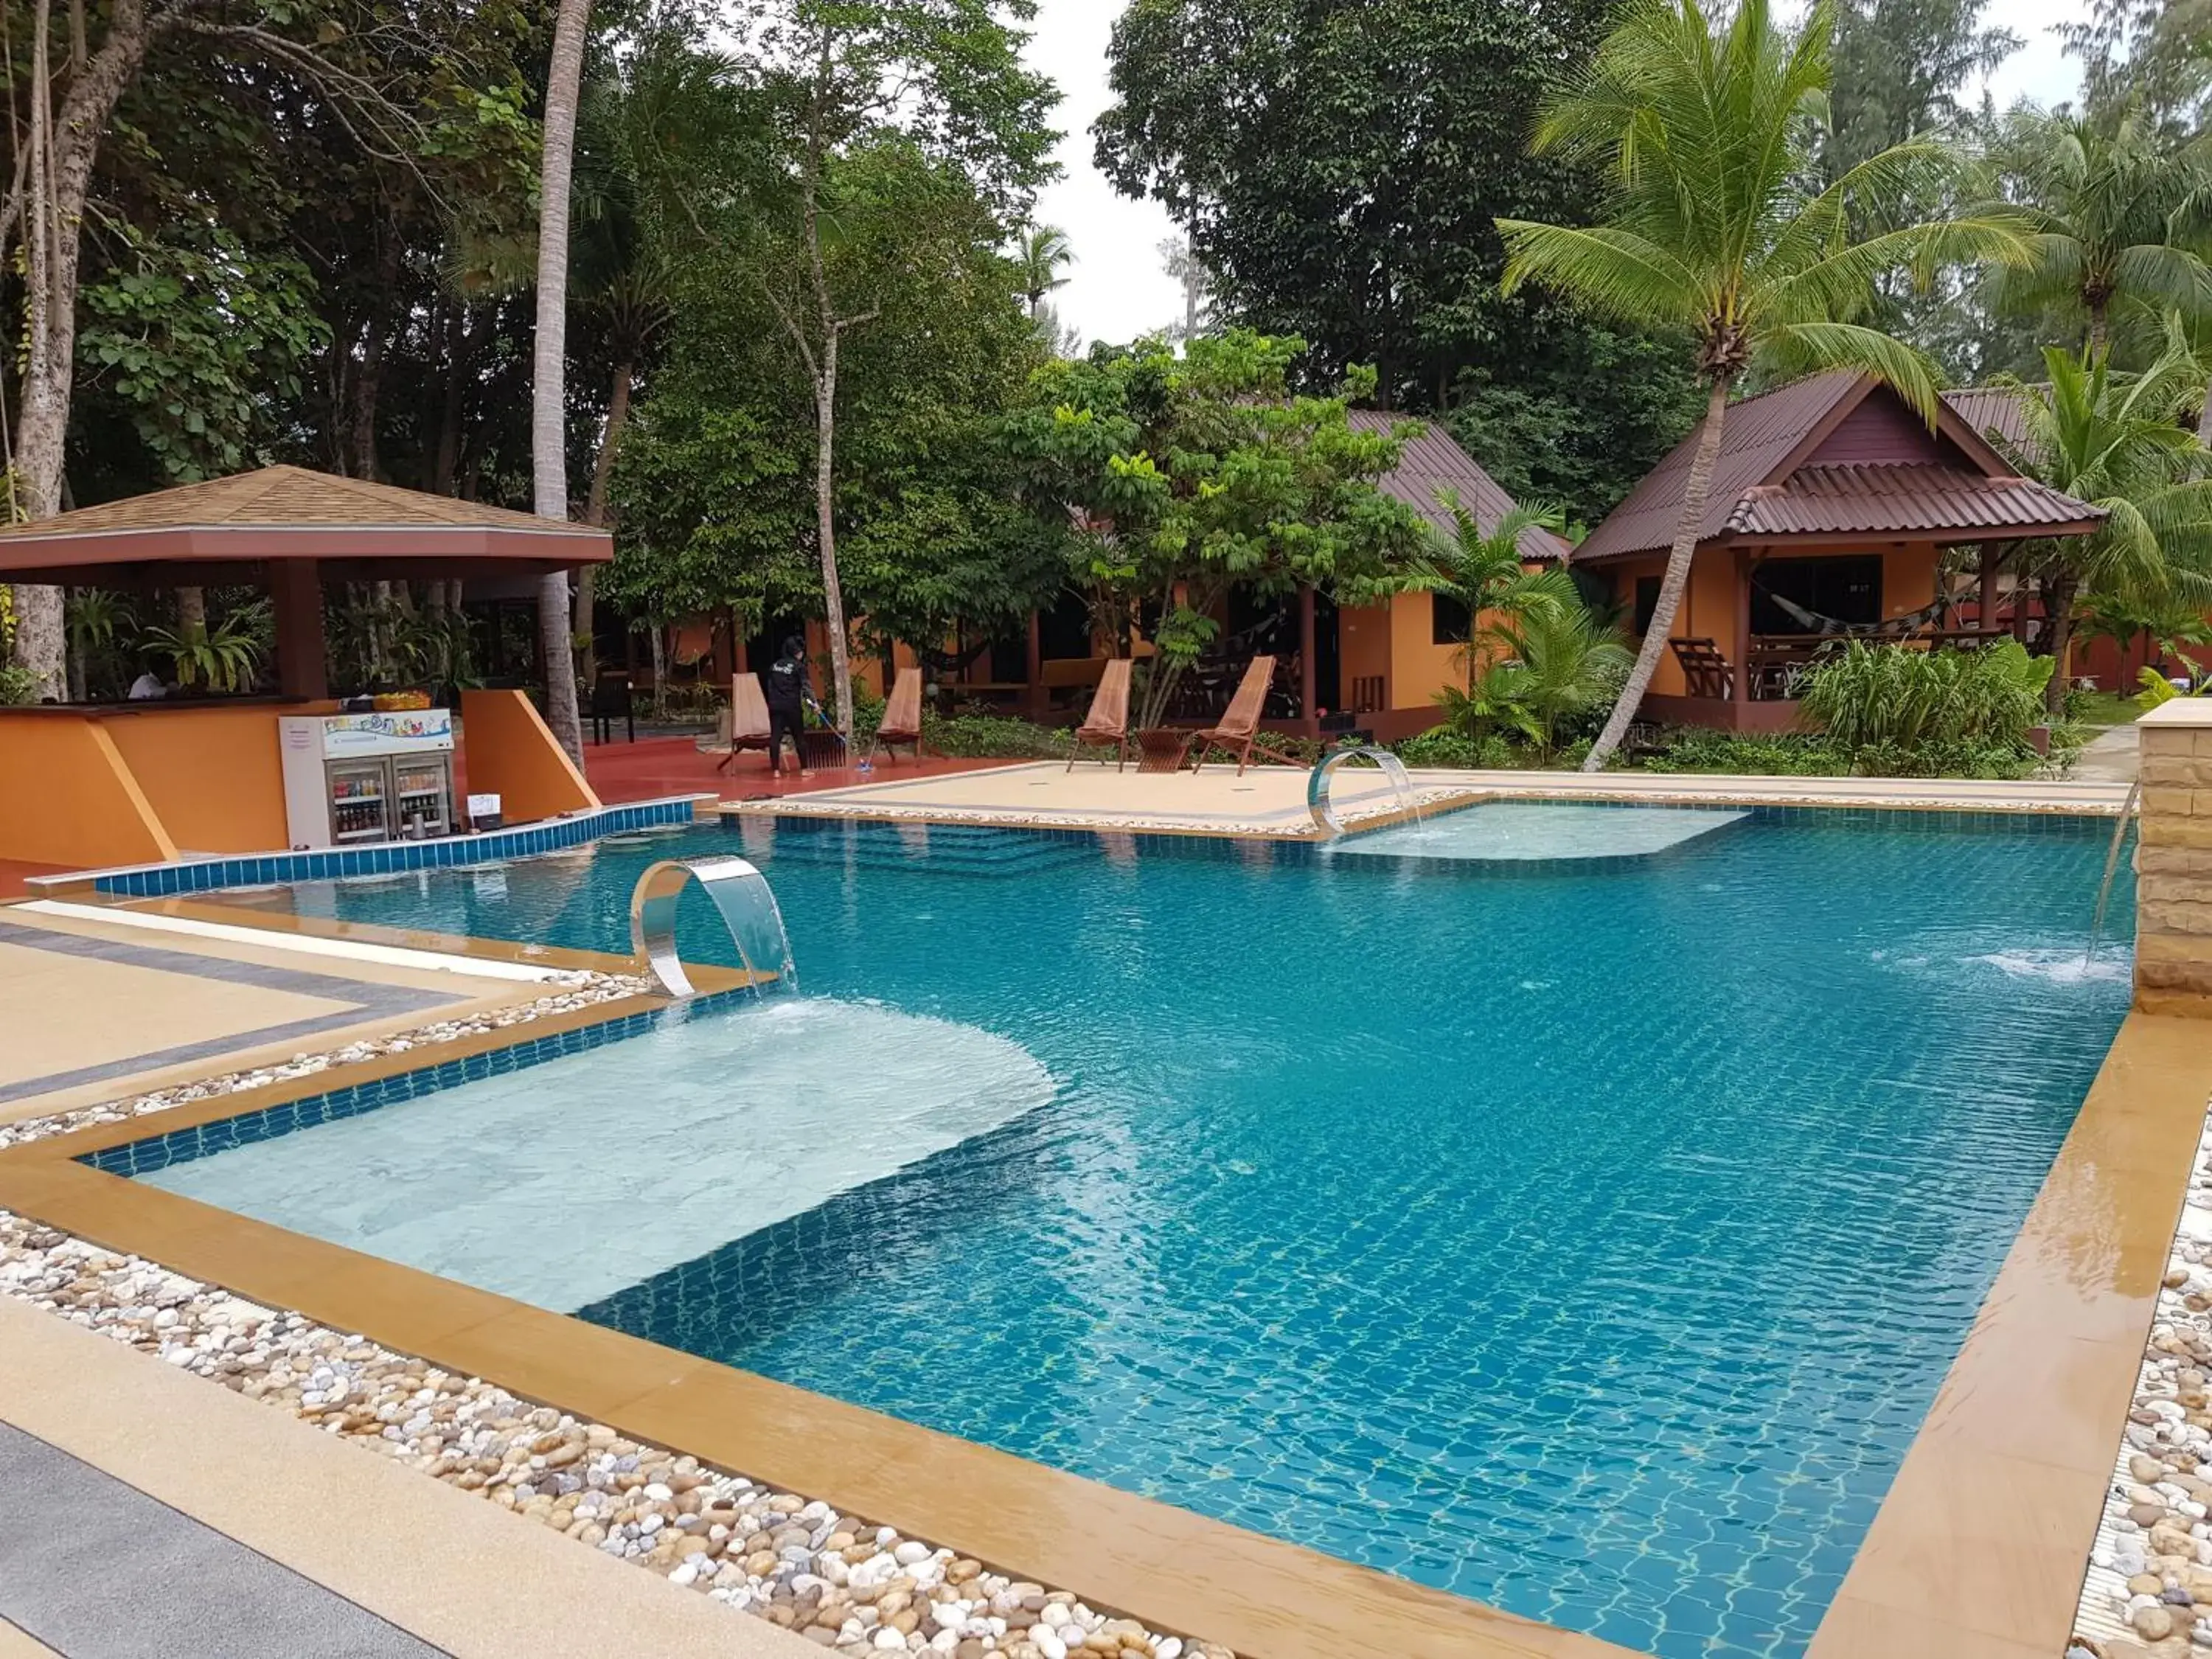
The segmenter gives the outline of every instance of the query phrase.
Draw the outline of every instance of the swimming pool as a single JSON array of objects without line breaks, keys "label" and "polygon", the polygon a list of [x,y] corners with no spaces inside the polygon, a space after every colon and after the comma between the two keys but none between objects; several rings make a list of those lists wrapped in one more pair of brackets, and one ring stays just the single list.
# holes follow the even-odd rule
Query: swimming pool
[{"label": "swimming pool", "polygon": [[[584,1316],[1665,1657],[1800,1653],[1837,1585],[2126,1008],[2125,953],[2081,967],[2104,827],[1808,812],[1753,815],[1632,859],[1497,872],[1454,859],[1346,858],[1227,843],[833,823],[688,831],[488,870],[289,890],[260,902],[360,920],[620,950],[631,882],[653,858],[744,848],[776,886],[809,997],[869,1001],[1017,1043],[1050,1074],[1047,1103],[580,1306]],[[854,1044],[850,1074],[896,1074],[898,1044]],[[634,1091],[641,1127],[665,1108]]]}]

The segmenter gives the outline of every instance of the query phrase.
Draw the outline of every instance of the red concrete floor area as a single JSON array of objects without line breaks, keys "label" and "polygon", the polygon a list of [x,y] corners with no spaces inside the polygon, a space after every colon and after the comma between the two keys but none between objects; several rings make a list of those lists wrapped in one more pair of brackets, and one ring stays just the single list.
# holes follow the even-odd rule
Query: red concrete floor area
[{"label": "red concrete floor area", "polygon": [[22,898],[31,896],[26,882],[31,878],[64,873],[70,866],[45,865],[0,860],[0,902]]},{"label": "red concrete floor area", "polygon": [[730,801],[766,798],[899,779],[968,771],[1017,763],[1006,761],[926,757],[920,761],[878,759],[872,772],[848,767],[801,775],[793,769],[788,759],[781,775],[770,774],[766,757],[757,752],[741,753],[726,770],[717,770],[720,754],[699,751],[691,738],[641,738],[635,743],[587,744],[585,750],[586,778],[604,801],[611,803],[712,792]]}]

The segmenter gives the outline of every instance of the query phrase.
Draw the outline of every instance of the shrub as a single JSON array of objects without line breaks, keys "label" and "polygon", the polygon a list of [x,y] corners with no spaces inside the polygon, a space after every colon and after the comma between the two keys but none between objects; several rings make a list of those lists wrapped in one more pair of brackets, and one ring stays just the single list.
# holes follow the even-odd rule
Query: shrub
[{"label": "shrub", "polygon": [[1802,715],[1823,732],[1827,746],[1848,756],[1860,769],[1896,775],[1927,775],[1968,754],[2033,756],[2027,733],[2044,720],[2043,693],[2053,668],[2051,659],[2031,658],[2016,640],[1976,650],[1922,650],[1898,645],[1848,644],[1842,654],[1816,666],[1807,675],[1802,695]]},{"label": "shrub", "polygon": [[40,681],[32,670],[18,665],[0,663],[0,707],[33,705],[40,701]]},{"label": "shrub", "polygon": [[[1072,738],[1067,730],[1042,726],[1018,718],[974,714],[940,717],[926,714],[924,720],[925,744],[930,750],[947,757],[980,758],[1062,758],[1068,754]],[[872,733],[881,715],[882,705],[878,702],[866,721],[855,720]]]},{"label": "shrub", "polygon": [[1408,766],[1480,769],[1499,769],[1526,765],[1530,757],[1528,750],[1516,745],[1498,732],[1474,736],[1440,725],[1392,745],[1394,750]]},{"label": "shrub", "polygon": [[1850,763],[1817,738],[1805,735],[1753,735],[1692,727],[1667,732],[1661,747],[1641,762],[1644,769],[1665,773],[1692,773],[1741,775],[1839,775],[1850,773]]}]

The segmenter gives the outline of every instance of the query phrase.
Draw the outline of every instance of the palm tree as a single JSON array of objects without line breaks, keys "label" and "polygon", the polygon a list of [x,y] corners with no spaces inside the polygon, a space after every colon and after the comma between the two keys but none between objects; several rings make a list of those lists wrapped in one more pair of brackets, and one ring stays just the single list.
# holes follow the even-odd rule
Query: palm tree
[{"label": "palm tree", "polygon": [[1015,258],[1022,294],[1025,296],[1033,321],[1042,318],[1046,296],[1065,285],[1069,279],[1059,272],[1074,261],[1068,237],[1063,230],[1051,226],[1031,226],[1020,234]]},{"label": "palm tree", "polygon": [[[566,522],[569,514],[565,452],[565,336],[571,174],[590,0],[559,0],[550,66],[542,152],[532,432],[534,508],[538,515]],[[583,760],[567,574],[556,571],[541,579],[538,598],[540,640],[544,664],[547,721],[555,738],[580,767]]]},{"label": "palm tree", "polygon": [[2156,319],[2174,310],[2194,320],[2212,311],[2212,270],[2188,242],[2202,244],[2212,202],[2212,167],[2201,142],[2177,146],[2131,113],[2102,125],[2074,114],[2027,108],[2008,116],[1994,152],[2008,200],[2000,204],[2026,216],[2030,224],[2028,263],[1993,273],[1990,296],[2002,310],[2036,313],[2056,307],[2081,312],[2089,352],[2108,351],[2114,309],[2136,309]]},{"label": "palm tree", "polygon": [[2137,376],[2113,374],[2107,354],[2045,350],[2048,386],[2021,389],[2023,436],[2010,457],[2023,471],[2108,515],[2095,534],[2033,544],[2021,550],[2022,568],[2037,573],[2043,585],[2051,654],[2059,667],[2045,693],[2050,713],[2063,710],[2075,601],[2085,589],[2146,608],[2176,597],[2201,605],[2212,598],[2212,453],[2174,417],[2202,392],[2206,366],[2191,351],[2179,316],[2167,320],[2165,347],[2151,367]]},{"label": "palm tree", "polygon": [[1631,656],[1614,628],[1594,617],[1577,598],[1571,605],[1539,604],[1497,625],[1492,635],[1503,656],[1486,673],[1492,699],[1518,712],[1518,724],[1537,744],[1540,757],[1547,762],[1557,745],[1559,722],[1600,707],[1631,666]]},{"label": "palm tree", "polygon": [[1933,142],[1913,141],[1881,151],[1815,192],[1817,139],[1829,81],[1833,0],[1817,0],[1801,32],[1777,27],[1767,0],[1743,0],[1719,33],[1695,0],[1644,0],[1601,48],[1591,65],[1547,106],[1535,139],[1538,151],[1602,165],[1613,187],[1605,223],[1585,229],[1500,219],[1508,252],[1507,289],[1536,280],[1594,309],[1638,325],[1687,328],[1710,394],[1657,605],[1631,676],[1584,768],[1599,770],[1621,740],[1652,679],[1680,601],[1703,524],[1730,392],[1751,368],[1850,367],[1877,373],[1932,421],[1937,403],[1932,369],[1912,348],[1852,319],[1869,309],[1877,277],[1905,267],[1923,281],[1943,264],[2026,258],[2018,226],[1996,213],[1919,223],[1852,240],[1852,210],[1872,202],[1940,199],[1931,186],[1951,158]]},{"label": "palm tree", "polygon": [[1435,592],[1458,602],[1468,617],[1468,635],[1459,653],[1469,695],[1474,692],[1484,652],[1486,618],[1510,619],[1538,605],[1579,601],[1573,582],[1562,568],[1528,571],[1520,544],[1523,532],[1534,528],[1556,532],[1564,526],[1564,512],[1553,504],[1534,500],[1511,507],[1488,533],[1453,491],[1440,492],[1438,501],[1454,518],[1454,535],[1442,553]]}]

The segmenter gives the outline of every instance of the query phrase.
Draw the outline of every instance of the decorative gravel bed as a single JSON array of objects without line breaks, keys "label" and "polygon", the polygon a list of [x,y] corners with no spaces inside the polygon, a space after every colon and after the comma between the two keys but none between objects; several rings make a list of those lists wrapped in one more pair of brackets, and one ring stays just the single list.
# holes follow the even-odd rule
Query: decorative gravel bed
[{"label": "decorative gravel bed", "polygon": [[2196,1159],[2079,1607],[2068,1659],[2176,1659],[2212,1650],[2212,1119],[2209,1119]]},{"label": "decorative gravel bed", "polygon": [[[1236,1659],[1227,1647],[1177,1638],[1091,1608],[1072,1594],[1022,1580],[883,1526],[623,1437],[613,1429],[520,1400],[481,1378],[461,1376],[287,1311],[257,1305],[137,1257],[118,1254],[0,1209],[0,1290],[240,1394],[281,1407],[322,1429],[702,1594],[848,1655],[898,1652],[1034,1659],[1127,1654],[1157,1659]],[[637,993],[643,981],[592,975],[585,983],[531,1004],[100,1106],[0,1127],[0,1147],[124,1119]]]}]

